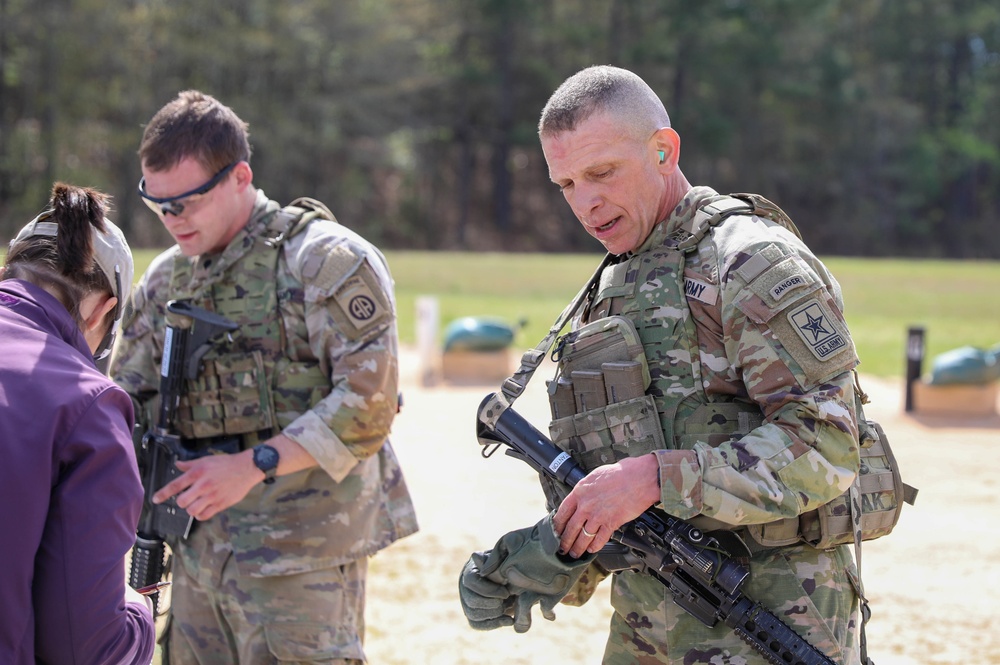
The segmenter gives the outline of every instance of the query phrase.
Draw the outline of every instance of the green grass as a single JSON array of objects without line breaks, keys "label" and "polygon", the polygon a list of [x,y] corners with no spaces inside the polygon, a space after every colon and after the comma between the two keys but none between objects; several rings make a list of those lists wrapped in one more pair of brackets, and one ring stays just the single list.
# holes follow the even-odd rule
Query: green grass
[{"label": "green grass", "polygon": [[[905,372],[905,345],[908,327],[918,325],[926,328],[926,371],[935,355],[960,346],[992,347],[1000,343],[1000,262],[826,258],[826,262],[843,287],[847,320],[862,360],[861,371],[881,377],[902,377]],[[427,295],[437,298],[440,316],[439,334],[454,319],[466,316],[493,316],[514,325],[523,318],[528,322],[517,334],[514,344],[520,350],[535,346],[600,261],[600,255],[569,255],[391,251],[386,252],[396,283],[400,338],[405,345],[415,343],[416,298]],[[156,253],[153,249],[136,251],[136,275],[141,273]]]},{"label": "green grass", "polygon": [[907,327],[924,326],[926,347],[924,370],[928,371],[935,356],[960,346],[993,347],[1000,343],[1000,261],[945,261],[836,258],[825,261],[840,282],[843,290],[846,310],[845,315],[862,360],[861,371],[880,376],[903,376],[905,372],[905,348]]}]

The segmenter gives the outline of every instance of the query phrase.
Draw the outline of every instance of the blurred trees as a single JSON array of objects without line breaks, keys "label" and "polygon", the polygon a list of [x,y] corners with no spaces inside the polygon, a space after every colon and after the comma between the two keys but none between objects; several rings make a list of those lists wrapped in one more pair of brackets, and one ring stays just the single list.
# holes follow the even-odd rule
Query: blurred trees
[{"label": "blurred trees", "polygon": [[683,140],[682,166],[691,181],[725,191],[756,191],[772,199],[792,215],[812,246],[822,254],[972,257],[1000,257],[1000,128],[992,116],[1000,104],[1000,5],[983,0],[544,0],[217,0],[208,3],[192,0],[0,0],[0,239],[6,239],[40,209],[55,178],[103,189],[115,195],[115,216],[136,247],[166,245],[170,240],[134,194],[140,173],[136,152],[144,121],[181,89],[198,88],[218,97],[251,124],[256,183],[278,201],[306,194],[326,201],[342,221],[387,247],[574,251],[599,249],[577,226],[549,178],[535,135],[538,115],[548,96],[565,77],[590,64],[609,63],[635,70],[661,95]]}]

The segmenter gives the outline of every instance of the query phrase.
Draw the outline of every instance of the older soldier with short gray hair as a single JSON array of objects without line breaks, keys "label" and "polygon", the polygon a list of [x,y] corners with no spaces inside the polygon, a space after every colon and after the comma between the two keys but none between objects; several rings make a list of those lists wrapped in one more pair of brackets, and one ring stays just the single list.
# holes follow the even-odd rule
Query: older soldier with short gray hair
[{"label": "older soldier with short gray hair", "polygon": [[[859,363],[842,314],[841,291],[835,279],[802,241],[780,209],[761,198],[735,199],[689,183],[679,167],[680,141],[658,96],[635,73],[600,65],[574,74],[555,91],[542,112],[539,133],[550,175],[583,227],[612,254],[574,323],[577,331],[591,325],[598,343],[628,348],[627,339],[639,339],[640,357],[593,367],[564,347],[549,392],[553,411],[552,440],[589,473],[570,491],[546,484],[551,516],[531,529],[506,535],[490,552],[473,554],[460,580],[463,608],[475,628],[530,627],[523,606],[539,601],[547,617],[555,601],[583,603],[607,572],[594,557],[617,529],[653,506],[705,529],[727,529],[747,543],[751,576],[744,590],[838,664],[860,662],[858,581],[847,546],[819,550],[815,510],[846,492],[860,469],[853,369]],[[614,573],[611,600],[614,610],[604,663],[736,664],[763,662],[763,658],[724,624],[708,627],[676,605],[664,585],[649,575],[629,570]],[[514,567],[502,593],[529,598],[527,602],[490,604],[488,596],[502,596],[479,581]],[[626,390],[619,401],[612,390],[586,392],[594,380]],[[566,555],[555,562],[539,553],[555,548]],[[620,369],[631,370],[634,376],[618,384]]]}]

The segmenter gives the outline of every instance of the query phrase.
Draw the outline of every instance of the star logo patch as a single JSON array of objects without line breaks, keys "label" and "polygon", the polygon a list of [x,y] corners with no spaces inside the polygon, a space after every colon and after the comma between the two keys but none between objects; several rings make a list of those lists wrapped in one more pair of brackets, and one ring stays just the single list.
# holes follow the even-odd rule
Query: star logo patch
[{"label": "star logo patch", "polygon": [[836,321],[817,299],[813,299],[788,313],[788,319],[800,338],[819,360],[825,360],[840,351],[848,345],[844,335],[840,331]]}]

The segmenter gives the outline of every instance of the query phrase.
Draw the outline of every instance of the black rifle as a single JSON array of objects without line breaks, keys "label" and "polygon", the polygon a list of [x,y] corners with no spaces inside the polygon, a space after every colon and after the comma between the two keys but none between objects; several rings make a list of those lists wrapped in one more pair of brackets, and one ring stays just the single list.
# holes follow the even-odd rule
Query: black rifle
[{"label": "black rifle", "polygon": [[[748,567],[731,558],[718,539],[686,522],[655,508],[650,508],[634,520],[620,527],[611,537],[617,544],[602,550],[601,563],[607,562],[606,553],[617,563],[608,567],[615,569],[632,569],[653,576],[668,589],[675,603],[707,626],[714,627],[721,621],[773,665],[835,665],[833,661],[800,636],[762,605],[746,597],[740,590],[750,573]],[[490,394],[481,403],[477,420],[477,436],[484,445],[495,444],[483,450],[484,457],[489,457],[502,443],[508,446],[506,454],[525,461],[536,470],[570,487],[575,485],[587,475],[572,459],[525,419],[510,408],[495,394]]]},{"label": "black rifle", "polygon": [[[194,306],[187,302],[174,300],[167,304],[167,311],[183,318],[190,324],[184,327],[167,326],[165,334],[159,394],[160,408],[156,426],[143,433],[137,451],[140,474],[144,488],[144,502],[131,559],[129,583],[134,589],[151,585],[161,581],[165,566],[165,538],[171,536],[187,537],[194,519],[178,505],[175,496],[161,504],[153,504],[152,497],[161,487],[181,474],[173,463],[202,456],[205,451],[188,448],[175,428],[176,413],[183,390],[185,379],[193,379],[197,376],[202,358],[221,334],[234,332],[239,326],[225,317]],[[159,594],[153,594],[154,614]],[[233,453],[239,450],[237,441]]]}]

